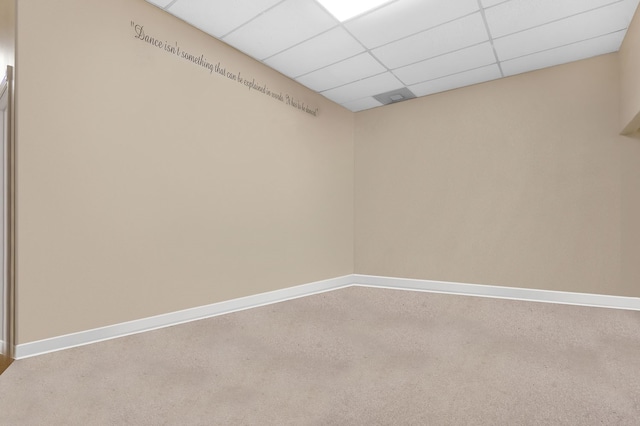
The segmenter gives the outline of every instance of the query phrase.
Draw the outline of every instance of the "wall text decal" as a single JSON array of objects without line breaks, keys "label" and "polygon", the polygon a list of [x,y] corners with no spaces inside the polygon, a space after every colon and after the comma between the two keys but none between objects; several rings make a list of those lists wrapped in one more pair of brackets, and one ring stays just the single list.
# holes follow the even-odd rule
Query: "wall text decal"
[{"label": "wall text decal", "polygon": [[221,62],[209,61],[204,54],[198,55],[183,49],[176,41],[172,44],[146,32],[144,26],[131,21],[131,27],[134,31],[134,38],[143,42],[149,46],[165,52],[192,63],[209,71],[210,75],[222,76],[241,85],[244,88],[259,92],[276,100],[313,116],[317,116],[319,111],[317,107],[312,107],[288,94],[271,90],[266,83],[257,82],[255,78],[243,76],[240,72],[236,72],[229,70]]}]

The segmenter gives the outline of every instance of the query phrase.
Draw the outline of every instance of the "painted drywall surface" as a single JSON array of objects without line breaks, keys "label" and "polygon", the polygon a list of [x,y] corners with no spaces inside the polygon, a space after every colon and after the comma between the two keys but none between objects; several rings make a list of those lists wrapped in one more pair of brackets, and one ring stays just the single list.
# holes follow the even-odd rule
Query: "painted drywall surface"
[{"label": "painted drywall surface", "polygon": [[640,7],[636,12],[634,17],[629,27],[619,52],[621,77],[621,128],[626,133],[633,132],[640,127]]},{"label": "painted drywall surface", "polygon": [[[18,5],[18,266],[18,344],[352,273],[353,269],[353,114],[141,0],[65,0],[61,1],[31,0]],[[146,34],[205,57],[209,62],[218,63],[319,109],[315,117],[136,38],[136,25],[142,25]]]},{"label": "painted drywall surface", "polygon": [[7,65],[14,66],[15,62],[15,0],[0,0],[0,79],[4,76]]},{"label": "painted drywall surface", "polygon": [[620,127],[627,136],[622,144],[621,163],[622,203],[622,281],[637,288],[640,281],[640,219],[640,149],[640,9],[637,9],[619,52],[621,97]]},{"label": "painted drywall surface", "polygon": [[356,225],[355,229],[356,273],[565,291],[640,296],[636,283],[621,280],[621,160],[623,137],[619,135],[619,71],[617,53],[586,60],[358,113],[356,117]]},{"label": "painted drywall surface", "polygon": [[623,283],[632,288],[635,296],[640,296],[640,259],[640,140],[631,138],[624,138],[622,144],[621,157],[622,207],[622,277]]}]

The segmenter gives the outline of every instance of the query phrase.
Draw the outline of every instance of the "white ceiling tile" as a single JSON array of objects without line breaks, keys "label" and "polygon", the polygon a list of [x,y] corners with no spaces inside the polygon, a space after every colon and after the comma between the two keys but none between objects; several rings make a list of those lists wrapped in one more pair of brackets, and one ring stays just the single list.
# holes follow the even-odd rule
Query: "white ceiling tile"
[{"label": "white ceiling tile", "polygon": [[287,0],[260,15],[255,19],[223,38],[224,41],[249,55],[259,59],[263,59],[275,54],[314,36],[336,25],[336,20],[331,16],[313,0]]},{"label": "white ceiling tile", "polygon": [[[315,0],[146,0],[238,49],[353,111],[358,111],[382,105],[372,96],[409,86],[418,97],[501,77],[496,63],[497,53],[504,74],[511,75],[581,59],[618,50],[625,33],[640,0],[396,0],[341,24]],[[490,31],[488,35],[480,10],[482,6]],[[494,45],[488,42],[490,35]]]},{"label": "white ceiling tile", "polygon": [[482,4],[483,7],[486,8],[491,7],[509,0],[481,0]]},{"label": "white ceiling tile", "polygon": [[405,86],[394,76],[389,72],[388,72],[336,88],[323,92],[322,95],[335,102],[342,104],[364,98],[372,95],[387,92]]},{"label": "white ceiling tile", "polygon": [[384,72],[386,69],[368,53],[364,53],[354,57],[310,73],[298,78],[297,81],[315,91],[323,91]]},{"label": "white ceiling tile", "polygon": [[599,9],[581,14],[545,25],[494,40],[494,45],[500,61],[507,60],[553,48],[600,36],[627,28],[635,8],[636,0],[626,0]]},{"label": "white ceiling tile", "polygon": [[221,0],[179,0],[166,10],[183,20],[209,34],[219,38],[237,27],[253,18],[264,10],[273,6],[282,0],[236,0],[233,2],[229,2]]},{"label": "white ceiling tile", "polygon": [[431,94],[445,91],[501,78],[501,73],[497,64],[493,64],[488,66],[479,68],[440,78],[408,87],[417,96],[425,96]]},{"label": "white ceiling tile", "polygon": [[485,11],[487,22],[493,38],[496,38],[531,28],[564,18],[602,6],[611,3],[616,0],[512,0]]},{"label": "white ceiling tile", "polygon": [[394,70],[394,74],[406,85],[411,85],[472,69],[492,64],[496,62],[491,44],[487,42],[421,62]]},{"label": "white ceiling tile", "polygon": [[145,0],[148,2],[162,8],[166,7],[167,5],[171,3],[172,0]]},{"label": "white ceiling tile", "polygon": [[377,107],[384,105],[372,97],[367,97],[361,99],[341,104],[346,108],[352,111],[352,112],[356,112]]},{"label": "white ceiling tile", "polygon": [[483,42],[488,40],[488,35],[481,14],[478,12],[420,33],[386,45],[371,51],[388,68],[393,69]]},{"label": "white ceiling tile", "polygon": [[363,46],[359,43],[341,27],[338,27],[291,48],[266,60],[266,64],[291,77],[296,77],[342,60],[364,51]]},{"label": "white ceiling tile", "polygon": [[611,34],[561,47],[503,62],[501,64],[505,76],[513,75],[557,65],[579,60],[607,53],[618,51],[624,37],[626,31],[622,30]]},{"label": "white ceiling tile", "polygon": [[399,0],[370,13],[345,23],[345,27],[368,48],[374,48],[430,28],[479,10],[477,0]]}]

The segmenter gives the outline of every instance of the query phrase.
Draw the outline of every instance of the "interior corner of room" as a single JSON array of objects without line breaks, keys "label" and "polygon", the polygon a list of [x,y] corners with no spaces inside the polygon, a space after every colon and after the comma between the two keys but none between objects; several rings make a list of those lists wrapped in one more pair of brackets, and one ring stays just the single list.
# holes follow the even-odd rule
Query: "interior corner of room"
[{"label": "interior corner of room", "polygon": [[[258,304],[274,301],[271,292],[297,298],[297,286],[331,280],[331,288],[353,284],[353,276],[380,277],[631,298],[640,298],[640,143],[635,119],[640,111],[640,18],[637,12],[620,51],[354,113],[142,0],[68,0],[64,2],[0,0],[0,71],[15,65],[15,182],[15,241],[15,332],[11,344],[35,354],[47,352],[49,340],[142,320],[152,328],[154,318],[181,312],[178,322],[199,316],[198,308],[248,298]],[[141,26],[160,40],[139,40]]]}]

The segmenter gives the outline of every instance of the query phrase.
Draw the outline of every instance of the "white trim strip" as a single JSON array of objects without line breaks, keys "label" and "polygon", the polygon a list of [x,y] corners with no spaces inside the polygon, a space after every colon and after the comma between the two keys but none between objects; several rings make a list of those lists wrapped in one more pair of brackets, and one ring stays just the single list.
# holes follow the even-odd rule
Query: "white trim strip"
[{"label": "white trim strip", "polygon": [[640,298],[519,288],[400,278],[353,274],[255,295],[165,314],[46,339],[17,345],[14,352],[16,359],[21,359],[143,332],[225,314],[352,286],[360,286],[441,293],[529,301],[632,310],[640,310]]},{"label": "white trim strip", "polygon": [[287,288],[198,307],[103,327],[36,341],[17,345],[15,349],[15,359],[22,359],[43,354],[111,339],[171,326],[233,312],[275,303],[346,287],[351,285],[352,275],[335,278]]},{"label": "white trim strip", "polygon": [[640,298],[594,294],[519,288],[473,284],[468,284],[449,282],[364,275],[354,274],[352,284],[361,286],[431,292],[484,297],[551,303],[632,310],[640,310]]}]

